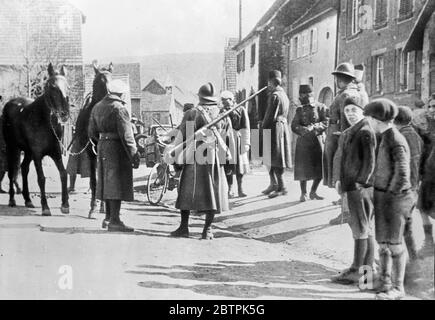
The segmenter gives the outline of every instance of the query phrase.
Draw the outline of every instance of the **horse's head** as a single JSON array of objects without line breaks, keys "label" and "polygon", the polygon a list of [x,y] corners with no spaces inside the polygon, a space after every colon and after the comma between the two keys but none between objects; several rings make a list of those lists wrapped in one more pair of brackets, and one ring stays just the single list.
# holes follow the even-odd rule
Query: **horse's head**
[{"label": "horse's head", "polygon": [[63,65],[60,70],[56,71],[51,63],[50,63],[47,70],[48,72],[48,80],[46,81],[44,93],[46,101],[52,113],[56,114],[63,122],[67,121],[70,113],[69,99],[68,94],[69,86],[66,77],[66,70]]},{"label": "horse's head", "polygon": [[111,62],[108,68],[98,68],[97,64],[93,62],[93,66],[95,73],[95,77],[93,83],[93,101],[94,99],[96,103],[97,102],[101,101],[108,93],[107,85],[112,79],[113,68],[113,64]]}]

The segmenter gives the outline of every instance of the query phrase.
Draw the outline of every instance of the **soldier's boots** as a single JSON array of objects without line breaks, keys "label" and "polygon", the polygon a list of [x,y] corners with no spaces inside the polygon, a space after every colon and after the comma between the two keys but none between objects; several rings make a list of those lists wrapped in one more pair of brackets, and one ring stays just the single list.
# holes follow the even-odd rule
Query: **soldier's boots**
[{"label": "soldier's boots", "polygon": [[189,238],[190,235],[189,230],[189,221],[190,211],[183,211],[185,210],[181,211],[181,223],[178,229],[171,233],[170,235],[171,237],[180,238]]},{"label": "soldier's boots", "polygon": [[180,227],[169,235],[171,235],[171,237],[180,238],[189,238],[190,234],[189,229],[187,225],[180,225]]},{"label": "soldier's boots", "polygon": [[313,200],[324,200],[324,197],[322,197],[318,195],[316,194],[318,193],[312,192],[310,194],[310,199]]},{"label": "soldier's boots", "polygon": [[241,175],[237,175],[238,192],[239,198],[244,198],[248,196],[246,195],[248,194],[244,193],[242,185],[243,181],[243,176]]},{"label": "soldier's boots", "polygon": [[338,275],[332,278],[331,280],[336,283],[347,284],[358,284],[361,277],[359,270],[362,265],[363,265],[366,258],[367,253],[368,243],[367,239],[359,239],[354,241],[354,254],[352,266],[348,269],[345,270]]},{"label": "soldier's boots", "polygon": [[275,191],[270,194],[269,195],[268,197],[272,199],[277,197],[280,196],[284,196],[288,194],[288,192],[286,188],[281,188],[283,189],[279,189]]},{"label": "soldier's boots", "polygon": [[120,232],[129,233],[134,232],[134,228],[129,227],[124,224],[120,219],[120,215],[121,201],[115,200],[110,200],[105,203],[108,205],[110,214],[110,221],[108,225],[108,231],[111,232]]},{"label": "soldier's boots", "polygon": [[392,288],[386,292],[379,293],[376,297],[376,299],[381,300],[400,300],[405,297],[404,282],[405,273],[406,265],[406,257],[403,251],[401,254],[394,255],[392,259],[393,261],[393,275]]},{"label": "soldier's boots", "polygon": [[120,232],[129,233],[134,232],[134,228],[129,227],[125,225],[122,221],[117,221],[119,222],[110,222],[108,226],[108,231],[111,232]]},{"label": "soldier's boots", "polygon": [[302,194],[300,198],[300,202],[307,202],[308,201],[308,197],[307,194],[303,193],[305,194]]},{"label": "soldier's boots", "polygon": [[268,185],[270,186],[266,189],[262,191],[262,194],[267,195],[268,195],[277,190],[278,189],[278,185]]}]

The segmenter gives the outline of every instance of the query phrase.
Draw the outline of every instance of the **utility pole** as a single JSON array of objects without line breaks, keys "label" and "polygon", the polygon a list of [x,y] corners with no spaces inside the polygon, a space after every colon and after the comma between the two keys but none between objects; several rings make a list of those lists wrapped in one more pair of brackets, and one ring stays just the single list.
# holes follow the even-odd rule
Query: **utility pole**
[{"label": "utility pole", "polygon": [[242,21],[243,23],[242,15],[243,11],[242,13],[242,0],[239,0],[239,43],[242,39]]}]

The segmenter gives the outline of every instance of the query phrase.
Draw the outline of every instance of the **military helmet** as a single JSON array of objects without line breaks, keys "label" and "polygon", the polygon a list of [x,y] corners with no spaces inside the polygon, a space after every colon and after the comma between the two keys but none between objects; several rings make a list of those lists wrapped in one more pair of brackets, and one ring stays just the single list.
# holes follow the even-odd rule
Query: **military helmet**
[{"label": "military helmet", "polygon": [[212,83],[208,83],[200,87],[198,94],[199,99],[201,104],[215,104],[218,102],[218,98],[215,95],[215,91],[214,87]]},{"label": "military helmet", "polygon": [[344,75],[352,78],[355,79],[355,69],[353,64],[351,63],[343,63],[339,65],[338,65],[336,69],[332,74],[335,75]]}]

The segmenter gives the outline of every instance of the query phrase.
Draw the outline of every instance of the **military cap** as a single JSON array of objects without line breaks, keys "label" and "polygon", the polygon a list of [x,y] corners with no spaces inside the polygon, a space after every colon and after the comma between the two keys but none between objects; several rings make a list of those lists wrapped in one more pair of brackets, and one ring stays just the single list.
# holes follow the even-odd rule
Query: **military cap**
[{"label": "military cap", "polygon": [[282,80],[280,79],[282,79],[282,75],[280,71],[276,70],[274,70],[269,72],[269,80],[276,79]]},{"label": "military cap", "polygon": [[336,69],[332,74],[335,75],[344,75],[354,79],[356,78],[355,75],[355,69],[353,64],[351,63],[343,63],[339,65],[338,65]]},{"label": "military cap", "polygon": [[198,94],[199,99],[201,104],[206,105],[210,105],[217,104],[218,100],[218,99],[215,95],[215,91],[214,87],[212,83],[208,83],[200,87]]},{"label": "military cap", "polygon": [[127,93],[129,89],[125,82],[119,79],[115,79],[115,80],[110,81],[107,86],[109,92],[115,94],[123,94]]}]

